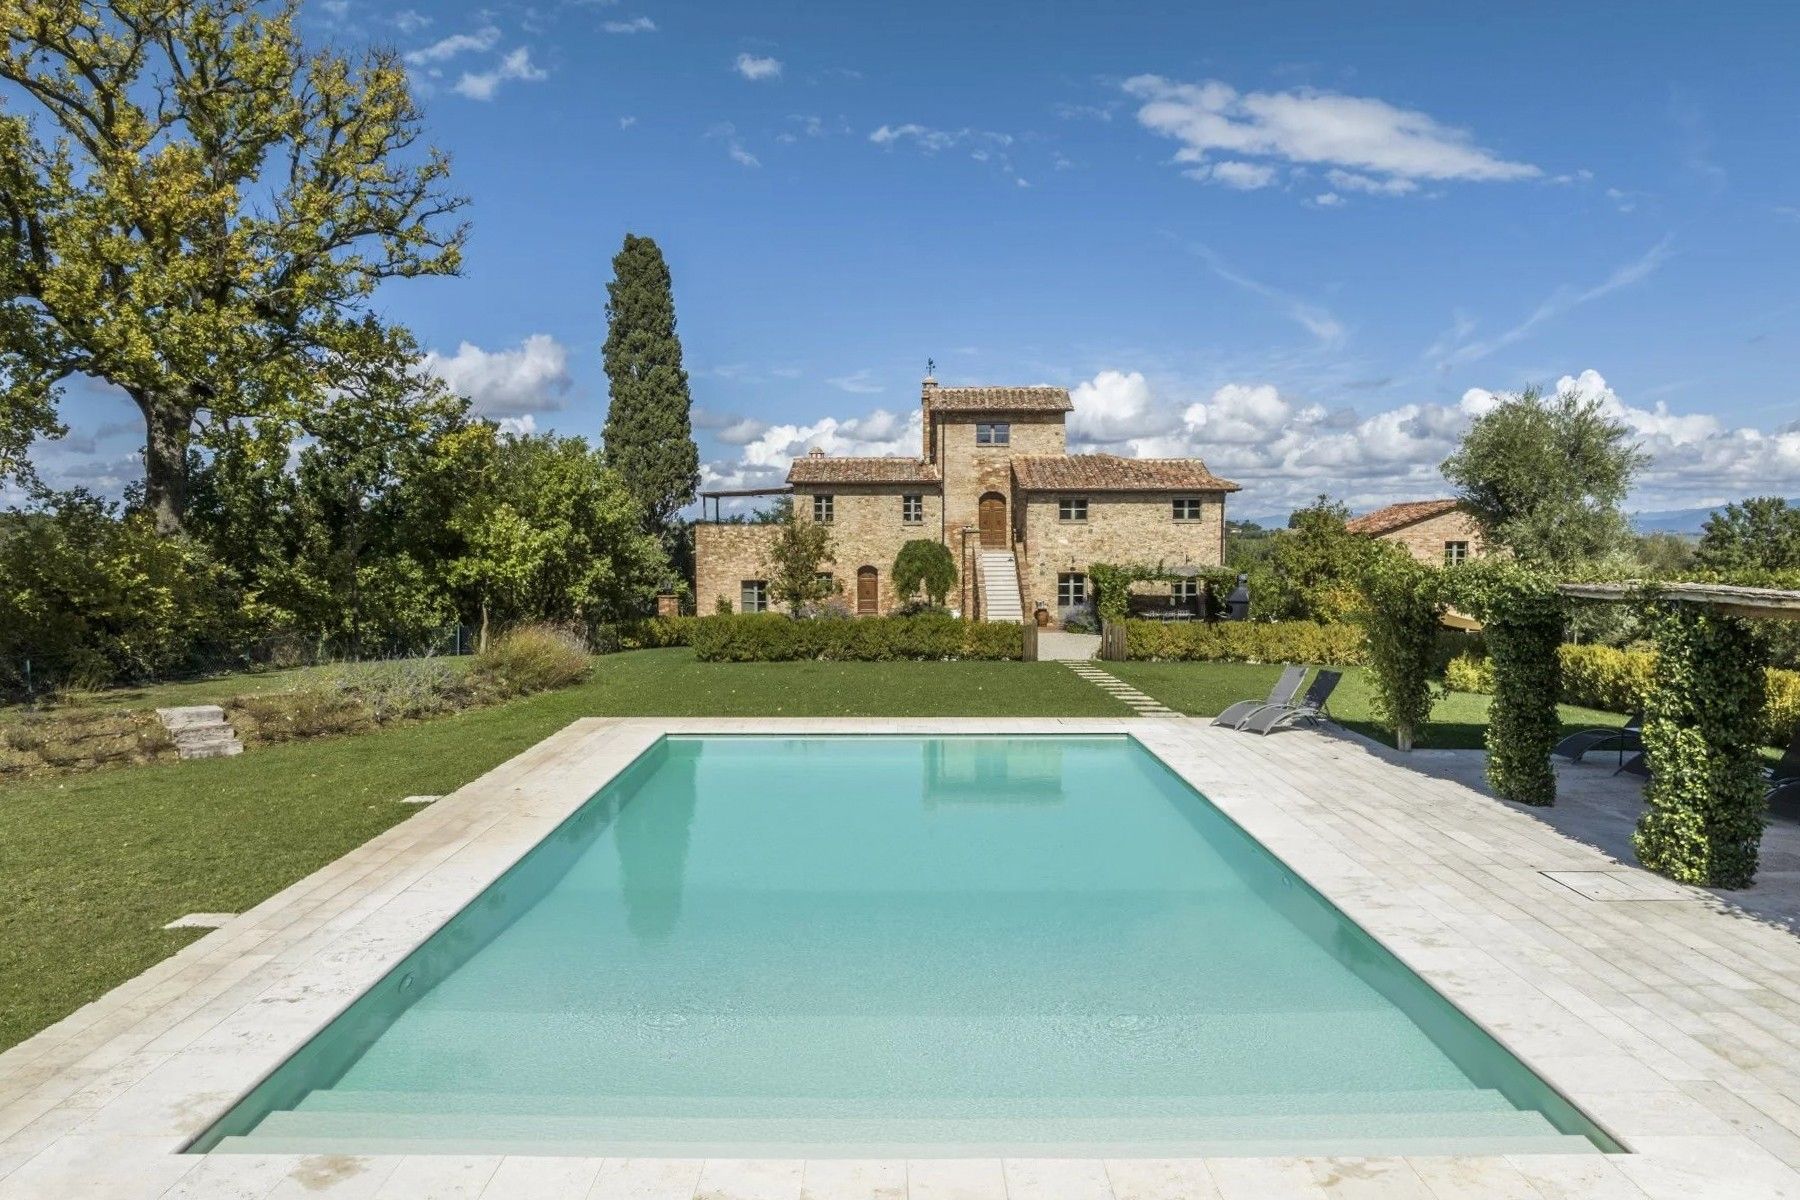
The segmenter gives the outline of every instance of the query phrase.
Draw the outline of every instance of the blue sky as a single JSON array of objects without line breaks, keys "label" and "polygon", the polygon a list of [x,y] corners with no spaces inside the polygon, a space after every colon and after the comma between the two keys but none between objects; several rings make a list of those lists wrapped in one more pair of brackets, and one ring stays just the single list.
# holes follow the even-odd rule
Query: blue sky
[{"label": "blue sky", "polygon": [[[1784,4],[1417,6],[1317,4],[716,4],[578,0],[521,5],[312,0],[307,34],[345,46],[384,41],[408,53],[425,98],[430,138],[451,153],[474,228],[463,279],[398,284],[380,296],[383,312],[414,327],[438,369],[486,412],[528,427],[595,435],[604,417],[603,288],[625,231],[655,236],[670,260],[709,483],[774,481],[811,444],[833,452],[914,453],[918,383],[930,356],[943,383],[1061,384],[1076,391],[1078,442],[1123,454],[1194,454],[1245,485],[1238,513],[1279,513],[1323,489],[1359,506],[1443,492],[1435,466],[1494,392],[1562,381],[1605,396],[1656,457],[1633,506],[1664,509],[1797,488],[1800,434],[1800,11]],[[86,386],[75,399],[76,436],[39,456],[57,480],[111,486],[133,471],[129,407]]]}]

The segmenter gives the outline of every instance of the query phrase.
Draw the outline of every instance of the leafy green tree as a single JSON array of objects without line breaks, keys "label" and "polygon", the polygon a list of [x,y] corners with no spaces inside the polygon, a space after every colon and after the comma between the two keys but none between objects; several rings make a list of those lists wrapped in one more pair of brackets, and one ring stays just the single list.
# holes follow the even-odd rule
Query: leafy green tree
[{"label": "leafy green tree", "polygon": [[694,500],[698,482],[698,451],[692,436],[690,392],[677,333],[670,271],[655,241],[629,233],[613,262],[615,277],[608,285],[608,334],[604,346],[604,364],[612,395],[603,433],[604,461],[619,474],[642,511],[646,529],[661,536],[667,545],[675,515]]},{"label": "leafy green tree", "polygon": [[480,483],[475,474],[493,440],[492,427],[468,420],[467,404],[421,370],[408,344],[401,343],[390,356],[360,363],[302,425],[279,421],[233,422],[214,434],[215,451],[194,463],[190,526],[238,576],[246,589],[248,613],[273,633],[293,630],[352,654],[411,651],[457,617],[445,571],[462,546],[448,519],[460,499]]},{"label": "leafy green tree", "polygon": [[786,606],[790,614],[798,617],[810,606],[835,594],[837,585],[822,576],[821,569],[833,556],[829,529],[825,524],[799,518],[790,507],[785,520],[779,523],[765,553],[764,567],[767,572],[771,599]]},{"label": "leafy green tree", "polygon": [[391,50],[373,50],[354,63],[331,51],[307,55],[293,26],[299,0],[2,0],[0,73],[34,109],[0,113],[0,324],[5,444],[17,443],[20,429],[41,431],[61,379],[78,372],[109,381],[131,396],[145,420],[145,501],[160,532],[176,532],[186,519],[188,452],[196,431],[234,418],[298,417],[326,402],[343,369],[385,341],[380,330],[359,317],[383,280],[457,272],[464,230],[443,223],[463,202],[443,191],[449,162],[435,151],[417,152],[421,124],[400,59]]},{"label": "leafy green tree", "polygon": [[507,624],[529,621],[592,624],[643,615],[652,609],[657,589],[668,573],[667,559],[659,541],[642,530],[642,512],[619,478],[583,438],[546,435],[499,438],[476,488],[452,518],[452,526],[466,541],[466,550],[450,565],[450,573],[483,621]]},{"label": "leafy green tree", "polygon": [[0,515],[0,684],[0,694],[39,691],[47,684],[97,686],[111,682],[146,679],[209,663],[230,649],[238,633],[238,597],[227,573],[211,560],[204,546],[190,538],[160,536],[145,513],[118,516],[115,506],[80,491],[49,497],[39,510]]},{"label": "leafy green tree", "polygon": [[1713,571],[1730,572],[1782,571],[1800,569],[1800,510],[1779,497],[1758,497],[1727,505],[1706,520],[1695,554],[1696,565]]},{"label": "leafy green tree", "polygon": [[1626,543],[1630,529],[1620,509],[1634,476],[1649,460],[1629,438],[1628,427],[1605,414],[1601,398],[1567,392],[1548,398],[1532,387],[1477,418],[1452,456],[1441,466],[1445,476],[1457,489],[1459,500],[1481,525],[1488,544],[1509,550],[1522,561],[1551,569],[1564,569],[1605,556]]},{"label": "leafy green tree", "polygon": [[1258,615],[1280,620],[1336,621],[1346,618],[1360,603],[1359,577],[1373,546],[1370,540],[1347,531],[1348,507],[1322,494],[1312,504],[1291,514],[1288,529],[1270,539],[1263,572],[1252,574],[1252,596]]},{"label": "leafy green tree", "polygon": [[1666,578],[1680,574],[1692,568],[1695,560],[1696,547],[1689,539],[1677,534],[1661,531],[1638,536],[1631,556],[1650,577]]},{"label": "leafy green tree", "polygon": [[949,549],[940,542],[927,539],[913,539],[906,542],[898,553],[893,565],[892,580],[896,595],[909,600],[922,589],[933,607],[942,607],[949,592],[957,583],[957,568]]}]

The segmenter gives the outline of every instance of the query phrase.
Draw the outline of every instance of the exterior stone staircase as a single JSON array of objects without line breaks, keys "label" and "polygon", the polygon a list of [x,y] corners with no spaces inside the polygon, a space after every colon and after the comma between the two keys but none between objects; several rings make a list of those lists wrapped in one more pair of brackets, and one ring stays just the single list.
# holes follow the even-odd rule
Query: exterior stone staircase
[{"label": "exterior stone staircase", "polygon": [[157,715],[176,743],[181,760],[235,756],[243,752],[243,746],[231,725],[226,721],[222,708],[216,704],[156,709]]},{"label": "exterior stone staircase", "polygon": [[982,606],[981,617],[986,621],[1019,623],[1024,619],[1015,554],[1010,550],[983,549],[979,552],[978,565]]}]

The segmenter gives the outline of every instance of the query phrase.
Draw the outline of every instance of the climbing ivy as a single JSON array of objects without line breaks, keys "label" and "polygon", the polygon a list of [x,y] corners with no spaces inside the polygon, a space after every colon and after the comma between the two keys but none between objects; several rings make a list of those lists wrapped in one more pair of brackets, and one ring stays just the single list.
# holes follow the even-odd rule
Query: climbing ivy
[{"label": "climbing ivy", "polygon": [[1378,721],[1393,732],[1399,750],[1410,751],[1415,733],[1428,721],[1435,698],[1432,683],[1443,607],[1443,571],[1419,563],[1407,550],[1379,542],[1361,570],[1360,583],[1365,603],[1356,618],[1366,631],[1371,679],[1374,685],[1373,708]]},{"label": "climbing ivy", "polygon": [[1197,576],[1204,581],[1210,594],[1223,595],[1235,584],[1236,574],[1227,568],[1201,568],[1183,573],[1172,571],[1161,565],[1093,563],[1086,569],[1096,610],[1102,621],[1122,621],[1128,618],[1128,598],[1130,585],[1137,582],[1174,582]]},{"label": "climbing ivy", "polygon": [[1651,777],[1645,792],[1648,807],[1632,840],[1640,859],[1646,865],[1682,882],[1728,888],[1749,887],[1757,869],[1764,794],[1758,751],[1764,697],[1765,645],[1749,622],[1695,604],[1652,604],[1651,622],[1657,649],[1657,681],[1648,699],[1642,736]]},{"label": "climbing ivy", "polygon": [[1564,636],[1565,605],[1552,578],[1510,559],[1489,558],[1467,563],[1445,572],[1446,600],[1481,620],[1494,674],[1495,687],[1486,737],[1488,781],[1497,795],[1514,802],[1544,807],[1555,803],[1556,784],[1549,757],[1561,730],[1556,707],[1561,688],[1559,648]]}]

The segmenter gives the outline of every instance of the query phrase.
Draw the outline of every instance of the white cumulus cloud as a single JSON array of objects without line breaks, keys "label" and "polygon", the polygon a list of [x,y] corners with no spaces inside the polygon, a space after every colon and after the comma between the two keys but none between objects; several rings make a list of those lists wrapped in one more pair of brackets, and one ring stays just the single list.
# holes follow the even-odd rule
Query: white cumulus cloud
[{"label": "white cumulus cloud", "polygon": [[547,78],[547,73],[532,63],[528,48],[520,47],[507,53],[494,67],[487,71],[463,73],[455,86],[456,91],[467,98],[484,101],[492,99],[501,84],[508,81],[538,82]]},{"label": "white cumulus cloud", "polygon": [[424,368],[443,380],[452,391],[469,399],[478,415],[499,418],[516,418],[561,408],[572,385],[567,349],[551,335],[531,334],[515,349],[488,351],[464,341],[452,355],[429,351],[423,358]]},{"label": "white cumulus cloud", "polygon": [[421,65],[440,62],[466,53],[491,50],[499,42],[500,30],[493,26],[487,26],[469,34],[453,34],[422,48],[406,53],[403,58],[408,64]]},{"label": "white cumulus cloud", "polygon": [[1240,188],[1266,171],[1265,181],[1247,185],[1260,187],[1276,179],[1280,168],[1327,168],[1335,189],[1395,195],[1416,190],[1419,181],[1507,181],[1539,177],[1542,170],[1528,163],[1507,160],[1477,145],[1468,132],[1439,122],[1427,114],[1373,99],[1310,89],[1242,93],[1223,82],[1183,83],[1148,73],[1125,80],[1124,92],[1143,102],[1136,114],[1142,127],[1181,143],[1174,157],[1190,177]]},{"label": "white cumulus cloud", "polygon": [[781,78],[783,67],[781,61],[773,57],[755,55],[745,52],[738,55],[734,64],[735,71],[744,78],[751,81],[765,81]]}]

